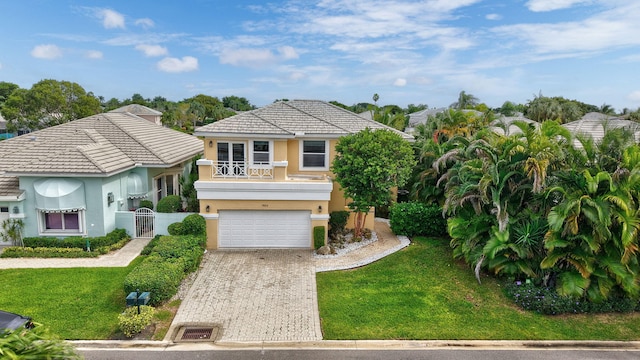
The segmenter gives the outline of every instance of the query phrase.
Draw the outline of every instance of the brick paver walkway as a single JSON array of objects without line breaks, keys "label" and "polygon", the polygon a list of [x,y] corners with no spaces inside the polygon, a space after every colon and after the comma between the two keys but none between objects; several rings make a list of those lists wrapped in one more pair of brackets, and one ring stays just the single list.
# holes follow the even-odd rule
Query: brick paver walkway
[{"label": "brick paver walkway", "polygon": [[175,332],[185,324],[199,324],[218,325],[221,329],[220,341],[314,341],[322,339],[318,313],[314,263],[310,250],[219,250],[206,254],[196,279],[182,303],[168,333],[168,337],[174,336]]}]

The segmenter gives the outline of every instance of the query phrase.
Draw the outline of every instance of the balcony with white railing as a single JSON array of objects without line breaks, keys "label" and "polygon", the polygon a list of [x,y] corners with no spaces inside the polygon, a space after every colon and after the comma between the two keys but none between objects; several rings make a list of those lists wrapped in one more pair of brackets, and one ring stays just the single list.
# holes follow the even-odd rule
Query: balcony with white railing
[{"label": "balcony with white railing", "polygon": [[273,179],[274,173],[274,168],[273,164],[268,162],[260,163],[250,163],[246,161],[212,161],[212,178],[258,179]]}]

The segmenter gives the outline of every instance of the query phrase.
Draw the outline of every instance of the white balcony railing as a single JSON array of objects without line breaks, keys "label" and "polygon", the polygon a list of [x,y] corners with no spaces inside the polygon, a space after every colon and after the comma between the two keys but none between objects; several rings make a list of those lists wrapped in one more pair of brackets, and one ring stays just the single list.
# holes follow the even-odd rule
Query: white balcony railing
[{"label": "white balcony railing", "polygon": [[269,179],[273,179],[273,165],[270,163],[258,163],[250,164],[245,161],[241,162],[231,161],[233,162],[225,161],[214,161],[212,168],[212,177],[217,178],[221,177],[226,178],[236,178]]}]

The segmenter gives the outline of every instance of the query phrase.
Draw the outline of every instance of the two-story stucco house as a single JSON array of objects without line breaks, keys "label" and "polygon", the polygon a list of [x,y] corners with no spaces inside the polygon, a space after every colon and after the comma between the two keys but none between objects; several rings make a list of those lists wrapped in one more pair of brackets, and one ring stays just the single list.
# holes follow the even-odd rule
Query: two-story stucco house
[{"label": "two-story stucco house", "polygon": [[[259,109],[239,114],[196,129],[195,135],[204,137],[204,157],[198,161],[200,179],[195,184],[200,202],[200,212],[207,220],[207,247],[211,249],[224,248],[309,248],[313,246],[312,231],[315,226],[325,226],[325,237],[330,212],[344,210],[348,202],[330,170],[332,160],[335,156],[335,145],[340,137],[366,129],[387,129],[398,133],[408,140],[413,140],[411,136],[323,101],[296,100],[275,103]],[[373,228],[374,214],[367,217],[366,227]]]},{"label": "two-story stucco house", "polygon": [[5,140],[0,142],[0,222],[9,219],[22,219],[24,223],[24,236],[102,236],[115,228],[117,213],[136,208],[141,198],[151,200],[154,204],[165,195],[179,195],[179,177],[188,172],[192,158],[202,152],[202,141],[193,136],[159,126],[131,113],[110,112],[91,116]]}]

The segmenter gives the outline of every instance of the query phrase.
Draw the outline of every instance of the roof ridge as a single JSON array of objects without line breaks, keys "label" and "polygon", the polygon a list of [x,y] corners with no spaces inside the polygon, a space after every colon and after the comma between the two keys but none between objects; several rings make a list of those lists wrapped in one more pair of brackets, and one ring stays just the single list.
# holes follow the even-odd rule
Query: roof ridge
[{"label": "roof ridge", "polygon": [[258,111],[263,109],[265,108],[260,108],[262,109],[257,109],[254,111],[250,111],[249,114],[281,130],[289,134],[292,134],[292,132],[260,116],[256,114]]},{"label": "roof ridge", "polygon": [[[301,112],[309,116],[334,127],[342,130],[348,133],[352,133],[353,132],[348,129],[344,128],[328,121],[318,117],[301,109],[290,104],[291,102],[295,102],[296,100],[295,100],[288,102],[282,102],[283,104],[288,106],[291,108]],[[315,101],[319,102],[336,107],[336,108],[341,109],[341,108],[329,103],[323,101],[317,100],[298,100],[296,101]],[[355,113],[350,113],[353,114]]]},{"label": "roof ridge", "polygon": [[[138,144],[145,149],[151,154],[163,162],[168,162],[163,158],[162,158],[157,154],[148,146],[142,142],[136,137],[135,137],[127,131],[119,124],[115,122],[109,116],[104,116],[109,122],[120,130],[124,134],[133,140]],[[129,113],[110,113],[115,115],[118,114],[122,114],[136,118],[146,121],[145,119]],[[129,155],[118,147],[118,149],[124,153],[130,158]],[[108,114],[109,113],[104,113],[101,115]]]},{"label": "roof ridge", "polygon": [[[93,143],[95,144],[80,145],[76,146],[76,149],[89,161],[101,171],[101,172],[106,173],[108,172],[106,168],[102,166],[94,160],[92,156],[89,155],[86,151],[91,148],[98,148],[98,147],[106,145],[107,144],[97,143]],[[70,152],[71,150],[67,151]]]},{"label": "roof ridge", "polygon": [[[379,122],[373,119],[363,118],[365,117],[359,117],[362,119],[370,123],[372,123],[378,126],[381,126],[393,132],[407,134],[402,131],[394,128],[392,127]],[[349,113],[351,115],[356,114],[348,110],[335,105],[328,102],[320,101],[343,112]],[[351,131],[344,129],[350,133],[351,133]],[[335,125],[333,125],[337,127],[339,126]]]}]

